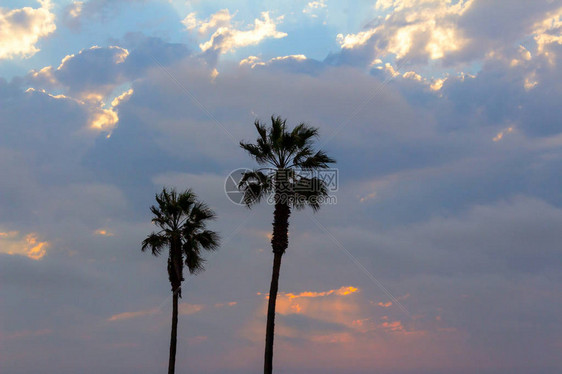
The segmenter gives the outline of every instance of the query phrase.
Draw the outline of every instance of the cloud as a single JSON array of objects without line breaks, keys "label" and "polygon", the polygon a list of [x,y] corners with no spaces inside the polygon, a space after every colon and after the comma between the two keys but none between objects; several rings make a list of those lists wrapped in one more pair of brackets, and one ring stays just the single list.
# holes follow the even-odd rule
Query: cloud
[{"label": "cloud", "polygon": [[141,317],[157,314],[161,312],[158,308],[153,308],[153,309],[137,311],[135,312],[125,312],[113,315],[108,318],[108,321],[111,322],[131,319]]},{"label": "cloud", "polygon": [[62,90],[70,96],[83,100],[103,98],[111,94],[116,87],[129,83],[142,77],[147,70],[155,66],[159,68],[166,66],[189,55],[189,51],[185,45],[174,43],[167,43],[158,38],[147,37],[137,33],[126,34],[122,41],[117,41],[119,45],[111,45],[104,47],[95,45],[81,50],[76,53],[65,56],[57,67],[47,66],[37,70],[32,70],[27,76],[27,83],[36,88]]},{"label": "cloud", "polygon": [[198,304],[181,303],[179,306],[179,314],[182,315],[190,315],[195,314],[203,310],[205,307],[204,305]]},{"label": "cloud", "polygon": [[[416,372],[465,374],[483,370],[524,374],[529,367],[547,373],[560,367],[559,242],[562,141],[557,110],[561,78],[558,66],[561,45],[556,42],[545,43],[540,54],[531,31],[546,15],[527,2],[532,21],[514,34],[529,37],[484,58],[474,75],[450,73],[434,80],[416,66],[401,67],[390,55],[372,65],[332,64],[298,56],[252,57],[243,63],[226,65],[212,81],[212,68],[189,54],[187,46],[132,34],[110,43],[116,47],[87,48],[50,67],[37,66],[38,76],[0,82],[0,122],[0,196],[2,233],[18,232],[22,241],[29,232],[51,245],[40,262],[21,255],[0,254],[2,264],[0,297],[19,312],[2,314],[6,332],[52,330],[57,332],[6,346],[7,362],[22,372],[53,371],[71,373],[99,370],[142,373],[156,372],[165,353],[153,349],[168,338],[170,307],[165,261],[140,254],[140,241],[151,231],[149,207],[161,186],[191,187],[218,212],[217,229],[228,238],[221,250],[208,259],[206,273],[189,280],[189,322],[181,330],[190,353],[178,358],[178,365],[209,373],[249,373],[261,360],[266,302],[263,295],[270,281],[271,253],[266,233],[271,232],[271,205],[248,210],[230,203],[224,193],[225,176],[234,168],[254,166],[240,150],[238,140],[255,140],[254,120],[280,114],[294,124],[304,121],[320,128],[322,147],[337,159],[341,177],[337,205],[324,207],[315,217],[394,295],[411,294],[403,303],[412,316],[405,315],[317,226],[305,211],[292,214],[290,245],[283,263],[276,344],[280,371],[295,373],[347,373],[376,369],[383,373]],[[120,120],[110,138],[88,128],[94,112],[114,110]],[[456,23],[468,41],[462,51],[470,51],[472,40],[483,40],[483,51],[493,44],[489,28],[480,39],[470,35],[468,23]],[[139,315],[113,323],[99,323],[122,313],[146,312],[161,304],[163,313]],[[343,295],[342,286],[351,284],[360,291]],[[485,8],[471,16],[483,23]],[[484,5],[474,2],[462,17]],[[222,26],[218,24],[205,30],[212,34]],[[451,51],[446,56],[463,57]]]},{"label": "cloud", "polygon": [[261,12],[261,19],[257,18],[254,21],[253,28],[248,30],[241,30],[231,23],[234,14],[230,14],[229,9],[223,9],[212,15],[208,21],[202,21],[197,19],[195,13],[191,13],[182,21],[188,30],[197,30],[199,34],[204,35],[209,33],[214,30],[208,41],[200,44],[199,47],[203,52],[212,51],[222,54],[230,52],[239,48],[258,44],[265,39],[270,38],[276,39],[286,37],[288,34],[277,30],[277,22],[281,21],[283,17],[279,17],[275,20],[270,17],[269,12]]},{"label": "cloud", "polygon": [[263,62],[259,56],[249,56],[240,61],[240,66],[246,66],[252,69],[263,69],[272,73],[275,72],[285,72],[309,75],[316,75],[322,72],[327,66],[321,62],[316,60],[307,58],[304,54],[300,54],[296,55],[291,55],[275,57]]},{"label": "cloud", "polygon": [[[127,80],[124,72],[120,65],[124,63],[129,55],[129,51],[124,48],[116,46],[111,46],[104,48],[97,46],[93,46],[89,48],[81,50],[78,54],[67,55],[61,61],[60,65],[55,69],[51,66],[45,67],[38,71],[32,71],[29,78],[31,82],[46,86],[54,83],[56,88],[66,88],[69,94],[82,100],[95,99],[102,97],[110,93],[114,87],[123,83]],[[88,70],[88,74],[83,73]]]},{"label": "cloud", "polygon": [[283,295],[290,299],[301,298],[312,298],[328,296],[330,295],[345,296],[359,291],[358,288],[350,286],[348,287],[342,287],[338,289],[331,290],[323,292],[305,291],[298,294],[289,293]]},{"label": "cloud", "polygon": [[[520,279],[534,274],[551,273],[560,261],[561,252],[555,244],[561,238],[555,228],[562,219],[562,210],[540,200],[519,196],[488,205],[476,205],[463,214],[454,218],[438,217],[420,223],[392,229],[374,236],[366,231],[351,228],[334,230],[342,242],[355,243],[349,250],[363,258],[375,247],[379,261],[388,264],[393,262],[392,268],[400,268],[402,273],[415,278],[417,274],[433,274],[437,276],[451,276],[455,274],[465,274],[468,278],[488,275],[503,276]],[[365,265],[381,276],[387,278],[400,276],[380,266],[369,260]],[[401,188],[393,185],[390,189]]]},{"label": "cloud", "polygon": [[[150,309],[142,310],[131,312],[126,312],[115,314],[109,317],[106,321],[112,322],[126,320],[155,315],[162,314],[163,310],[160,308],[152,308]],[[178,315],[191,315],[196,314],[205,309],[207,307],[202,304],[192,304],[183,302],[185,303],[179,303],[178,308]],[[236,305],[236,302],[229,302],[227,303],[219,303],[215,305],[215,308],[220,308],[224,306],[231,306]]]},{"label": "cloud", "polygon": [[153,66],[165,66],[175,59],[181,58],[187,55],[187,49],[181,45],[164,43],[160,40],[131,34],[127,36],[125,43],[130,43],[134,49],[130,52],[125,48],[118,46],[99,47],[95,46],[81,50],[76,54],[71,54],[64,57],[58,67],[48,66],[30,72],[26,78],[27,83],[32,86],[28,92],[40,91],[48,95],[47,91],[62,91],[65,95],[50,95],[54,98],[65,98],[74,101],[85,108],[88,113],[88,127],[98,132],[105,133],[108,137],[119,121],[118,110],[119,105],[129,99],[133,94],[133,89],[129,88],[122,91],[117,91],[123,86],[128,86],[148,69]]},{"label": "cloud", "polygon": [[[278,329],[280,336],[304,339],[312,341],[321,341],[333,338],[340,341],[342,332],[346,337],[350,337],[348,329],[353,329],[357,325],[352,322],[361,316],[362,308],[356,296],[359,288],[348,286],[326,291],[307,291],[296,294],[290,293],[278,293],[276,312],[281,316],[287,316],[288,319],[282,319]],[[260,306],[261,313],[266,314],[267,301]],[[331,334],[336,333],[336,338]],[[250,327],[251,331],[256,327]]]},{"label": "cloud", "polygon": [[501,131],[492,139],[494,142],[498,142],[498,141],[502,140],[505,135],[510,133],[513,131],[513,127],[510,127],[506,129]]},{"label": "cloud", "polygon": [[50,0],[38,0],[40,7],[36,8],[27,7],[11,10],[0,7],[0,59],[27,58],[32,56],[40,50],[36,45],[40,39],[52,34],[56,30],[55,19],[55,15],[51,13],[52,5]]},{"label": "cloud", "polygon": [[35,338],[43,336],[52,334],[54,330],[48,329],[42,329],[40,330],[23,330],[19,331],[9,334],[7,336],[3,336],[7,339],[20,339]]},{"label": "cloud", "polygon": [[224,303],[219,303],[215,304],[215,307],[220,308],[227,306],[230,307],[234,306],[238,304],[238,302],[234,301],[230,302]]},{"label": "cloud", "polygon": [[338,34],[337,39],[343,49],[374,48],[374,57],[382,58],[390,54],[394,55],[398,60],[434,60],[443,58],[447,54],[462,49],[467,42],[457,28],[455,20],[463,14],[471,5],[472,1],[460,1],[454,4],[445,0],[435,0],[431,1],[423,0],[416,1],[404,0],[405,1],[385,2],[377,2],[376,6],[380,9],[392,8],[391,13],[376,26],[355,34]]},{"label": "cloud", "polygon": [[124,5],[130,5],[136,3],[146,3],[148,0],[84,0],[82,1],[74,0],[63,8],[63,22],[69,27],[74,30],[79,30],[85,20],[93,21],[92,20],[104,22],[118,14],[118,10]]},{"label": "cloud", "polygon": [[63,15],[63,19],[66,25],[73,29],[78,29],[81,25],[81,19],[84,3],[83,1],[78,1],[74,0],[73,2],[69,4],[65,7]]},{"label": "cloud", "polygon": [[280,61],[294,60],[295,61],[303,61],[307,60],[306,55],[298,54],[300,55],[295,55],[281,56],[273,58],[266,62],[261,62],[259,57],[255,56],[250,56],[240,61],[239,65],[248,65],[252,68],[255,68],[257,66],[264,66]]},{"label": "cloud", "polygon": [[482,59],[494,58],[512,53],[513,47],[534,37],[539,51],[543,42],[547,44],[557,42],[559,32],[556,19],[559,19],[560,7],[551,2],[535,2],[530,6],[528,2],[518,0],[513,2],[508,11],[484,1],[472,0],[465,0],[453,2],[445,0],[409,0],[383,1],[379,0],[376,4],[376,9],[386,14],[374,19],[357,33],[338,34],[337,39],[342,48],[340,55],[335,59],[341,63],[364,65],[370,65],[377,59],[394,59],[401,64],[406,64],[420,68],[425,68],[427,64],[438,64],[461,71],[466,70],[469,64]]},{"label": "cloud", "polygon": [[200,20],[196,18],[196,12],[189,13],[186,17],[182,22],[185,26],[187,30],[197,30],[199,34],[203,36],[207,34],[214,29],[217,29],[221,27],[227,27],[231,26],[231,21],[234,15],[231,15],[229,9],[223,9],[211,15],[207,21]]},{"label": "cloud", "polygon": [[326,3],[325,5],[325,0],[321,0],[317,1],[310,1],[302,11],[303,13],[308,15],[313,18],[317,18],[318,17],[317,12],[327,7]]},{"label": "cloud", "polygon": [[[557,9],[546,14],[546,17],[535,24],[533,30],[534,39],[537,45],[537,54],[546,54],[548,57],[548,46],[555,43],[558,44],[562,44],[562,7]],[[555,62],[549,59],[553,63]]]},{"label": "cloud", "polygon": [[93,234],[103,236],[110,237],[115,235],[111,232],[105,229],[97,229]]},{"label": "cloud", "polygon": [[0,232],[0,253],[4,253],[10,255],[19,255],[27,257],[34,260],[40,260],[46,255],[49,244],[47,241],[39,241],[37,233],[31,233],[24,235],[17,231],[9,231],[7,232]]}]

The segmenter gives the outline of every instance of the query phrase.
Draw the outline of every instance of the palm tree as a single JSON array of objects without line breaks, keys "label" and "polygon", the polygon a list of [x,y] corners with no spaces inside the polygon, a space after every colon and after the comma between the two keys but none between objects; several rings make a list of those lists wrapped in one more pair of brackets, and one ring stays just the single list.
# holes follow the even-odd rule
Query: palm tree
[{"label": "palm tree", "polygon": [[327,194],[327,187],[321,179],[310,175],[316,171],[327,168],[336,161],[327,156],[322,150],[316,151],[312,148],[314,140],[318,135],[318,129],[302,123],[290,131],[286,127],[286,120],[272,116],[270,128],[256,120],[254,124],[259,135],[255,144],[240,142],[240,146],[259,164],[267,167],[244,173],[238,186],[244,193],[243,201],[249,207],[260,202],[264,198],[273,198],[274,207],[273,232],[271,242],[274,258],[268,304],[264,369],[265,374],[272,374],[275,308],[278,289],[278,284],[282,257],[288,246],[288,235],[289,217],[293,208],[298,210],[310,206],[315,212],[319,209],[323,199]]},{"label": "palm tree", "polygon": [[149,235],[142,243],[142,252],[149,248],[156,257],[161,254],[164,248],[168,247],[168,263],[167,268],[173,294],[173,307],[168,374],[173,374],[175,370],[175,362],[177,339],[178,307],[178,299],[181,295],[181,283],[184,279],[183,274],[184,263],[191,274],[196,274],[204,270],[203,263],[202,250],[214,250],[218,248],[220,239],[217,233],[206,229],[206,222],[215,218],[215,214],[205,203],[198,201],[196,195],[189,189],[178,194],[173,188],[169,192],[165,187],[161,193],[156,195],[157,206],[151,206],[150,210],[154,215],[151,221],[161,229]]}]

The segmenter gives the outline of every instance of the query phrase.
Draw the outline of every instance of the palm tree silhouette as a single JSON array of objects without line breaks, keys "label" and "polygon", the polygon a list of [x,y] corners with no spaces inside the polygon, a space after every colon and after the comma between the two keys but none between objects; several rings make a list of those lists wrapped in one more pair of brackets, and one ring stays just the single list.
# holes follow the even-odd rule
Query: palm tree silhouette
[{"label": "palm tree silhouette", "polygon": [[184,279],[183,274],[184,263],[191,274],[196,274],[204,270],[202,250],[214,250],[218,248],[220,239],[217,233],[206,229],[206,222],[215,218],[215,214],[205,203],[198,201],[196,195],[189,189],[178,194],[173,188],[169,192],[165,187],[161,193],[156,195],[157,206],[151,206],[150,210],[154,215],[152,222],[159,227],[160,231],[151,233],[142,243],[142,252],[149,248],[156,257],[161,254],[164,248],[169,248],[167,268],[173,294],[173,307],[168,374],[173,374],[175,370],[175,361],[177,341],[178,306],[178,299],[181,295],[181,283]]},{"label": "palm tree silhouette", "polygon": [[314,140],[318,135],[318,129],[302,123],[289,132],[286,128],[286,120],[272,116],[270,128],[256,120],[254,124],[259,135],[255,144],[240,142],[240,146],[250,154],[259,164],[267,167],[244,173],[238,187],[244,192],[243,201],[248,207],[258,203],[266,197],[273,197],[274,209],[273,232],[271,242],[274,255],[272,275],[269,295],[266,330],[266,338],[264,368],[264,374],[272,374],[275,309],[281,261],[283,255],[288,246],[288,234],[289,218],[292,208],[299,210],[309,206],[316,212],[320,207],[323,197],[327,196],[327,187],[323,180],[311,175],[315,171],[328,168],[330,163],[336,162],[321,150],[316,151],[312,148]]}]

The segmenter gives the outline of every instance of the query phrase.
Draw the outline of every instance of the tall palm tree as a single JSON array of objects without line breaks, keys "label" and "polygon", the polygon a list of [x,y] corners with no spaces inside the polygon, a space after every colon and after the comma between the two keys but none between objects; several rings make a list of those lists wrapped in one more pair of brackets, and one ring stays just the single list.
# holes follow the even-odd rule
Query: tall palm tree
[{"label": "tall palm tree", "polygon": [[263,198],[273,198],[274,207],[273,232],[271,242],[274,258],[268,304],[264,369],[265,374],[272,374],[275,310],[281,262],[282,257],[288,246],[288,228],[291,209],[302,209],[309,206],[316,212],[320,207],[323,197],[327,196],[327,187],[321,179],[311,175],[317,170],[327,168],[336,161],[329,157],[321,150],[315,151],[313,147],[314,140],[318,135],[318,129],[302,123],[289,131],[286,127],[286,120],[272,116],[270,128],[256,120],[254,124],[259,135],[255,144],[240,142],[240,146],[260,165],[265,167],[244,173],[238,186],[244,193],[243,201],[249,207],[260,202]]},{"label": "tall palm tree", "polygon": [[151,206],[150,210],[154,215],[151,221],[161,229],[149,235],[142,243],[142,252],[149,248],[154,256],[159,256],[164,248],[168,248],[168,263],[167,268],[173,294],[173,305],[168,374],[173,374],[175,370],[175,361],[177,341],[178,307],[178,300],[181,296],[181,283],[184,279],[183,274],[184,263],[191,274],[196,274],[204,270],[203,263],[202,250],[214,250],[218,248],[220,239],[217,233],[206,229],[207,221],[214,219],[215,214],[205,203],[198,201],[196,195],[189,189],[178,194],[174,189],[168,191],[165,187],[161,193],[156,195],[157,206]]}]

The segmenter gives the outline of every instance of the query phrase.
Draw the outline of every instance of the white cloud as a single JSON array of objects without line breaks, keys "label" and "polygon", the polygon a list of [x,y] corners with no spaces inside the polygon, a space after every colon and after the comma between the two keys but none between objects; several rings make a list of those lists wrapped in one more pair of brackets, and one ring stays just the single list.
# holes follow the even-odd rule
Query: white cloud
[{"label": "white cloud", "polygon": [[235,14],[230,14],[229,9],[223,9],[212,15],[208,21],[202,21],[197,19],[195,13],[191,13],[182,21],[188,30],[197,30],[200,35],[207,34],[215,29],[209,40],[199,45],[203,52],[213,50],[223,54],[234,50],[238,48],[258,44],[265,39],[270,38],[283,38],[288,34],[277,30],[277,23],[281,21],[283,17],[272,19],[268,12],[262,12],[261,17],[254,20],[253,28],[246,30],[241,30],[231,23]]},{"label": "white cloud", "polygon": [[447,0],[402,0],[388,1],[377,1],[376,8],[384,10],[391,9],[384,21],[376,26],[355,34],[338,34],[337,39],[343,49],[352,49],[368,46],[369,42],[374,40],[374,50],[376,58],[394,54],[398,59],[405,58],[418,58],[435,60],[443,58],[447,53],[457,51],[463,48],[467,41],[456,25],[458,18],[470,8],[473,0],[461,1],[454,4]]},{"label": "white cloud", "polygon": [[74,1],[70,6],[68,10],[68,16],[74,19],[77,18],[81,15],[83,7],[83,2],[81,1]]},{"label": "white cloud", "polygon": [[27,7],[11,10],[0,8],[0,59],[11,59],[16,57],[27,58],[32,56],[40,50],[36,45],[40,38],[45,37],[54,32],[56,28],[55,21],[55,16],[51,11],[52,5],[49,0],[38,0],[42,7],[36,8]]},{"label": "white cloud", "polygon": [[117,124],[119,120],[118,112],[117,108],[119,104],[129,99],[133,93],[133,89],[129,89],[121,94],[111,101],[110,107],[106,106],[103,100],[93,99],[91,103],[92,107],[89,122],[89,127],[92,129],[101,131],[107,133],[107,137],[111,137],[111,132]]},{"label": "white cloud", "polygon": [[207,34],[211,30],[221,27],[226,27],[230,26],[231,20],[236,14],[231,15],[228,9],[223,9],[211,15],[208,21],[197,20],[195,12],[190,13],[182,22],[188,30],[192,30],[196,29],[202,35]]},{"label": "white cloud", "polygon": [[132,95],[134,91],[133,89],[129,89],[118,96],[111,102],[111,106],[114,108],[118,106],[121,102],[128,100]]},{"label": "white cloud", "polygon": [[[547,14],[545,18],[541,21],[536,23],[534,29],[534,38],[537,44],[537,53],[549,56],[549,52],[545,49],[551,44],[562,44],[562,6],[560,8]],[[550,63],[553,63],[552,59]]]},{"label": "white cloud", "polygon": [[309,2],[302,12],[314,18],[318,18],[317,12],[327,7],[326,3],[325,5],[325,0],[319,0],[317,1],[313,1]]},{"label": "white cloud", "polygon": [[253,68],[257,66],[265,66],[272,63],[283,61],[303,61],[307,60],[307,56],[300,54],[296,55],[281,56],[275,57],[266,62],[261,61],[260,57],[254,56],[249,56],[246,58],[241,60],[239,64],[240,66],[247,65]]}]

